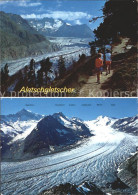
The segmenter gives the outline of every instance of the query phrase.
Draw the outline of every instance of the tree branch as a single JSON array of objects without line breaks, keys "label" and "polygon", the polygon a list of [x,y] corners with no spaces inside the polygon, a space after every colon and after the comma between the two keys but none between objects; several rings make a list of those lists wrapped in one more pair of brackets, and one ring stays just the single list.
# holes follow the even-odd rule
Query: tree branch
[{"label": "tree branch", "polygon": [[104,16],[98,16],[100,17],[96,17],[92,18],[93,19],[88,21],[90,22],[94,22],[98,19],[100,18],[104,18]]}]

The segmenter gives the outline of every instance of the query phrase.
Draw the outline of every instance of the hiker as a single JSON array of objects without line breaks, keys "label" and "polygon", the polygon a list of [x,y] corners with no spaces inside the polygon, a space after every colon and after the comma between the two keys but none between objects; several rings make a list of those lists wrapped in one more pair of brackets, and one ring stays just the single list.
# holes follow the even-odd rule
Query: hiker
[{"label": "hiker", "polygon": [[98,52],[98,54],[101,54],[101,58],[104,62],[104,57],[102,49],[99,49]]},{"label": "hiker", "polygon": [[[98,52],[98,54],[101,54],[101,58],[103,61],[104,63],[104,55],[102,49],[99,49]],[[103,71],[103,65],[101,68],[101,75]]]},{"label": "hiker", "polygon": [[105,54],[106,58],[106,75],[110,74],[111,66],[111,53],[109,49],[106,50],[106,56]]},{"label": "hiker", "polygon": [[97,57],[95,61],[95,65],[97,76],[97,83],[100,84],[100,79],[101,69],[103,65],[103,60],[101,58],[101,54],[99,53],[98,52]]}]

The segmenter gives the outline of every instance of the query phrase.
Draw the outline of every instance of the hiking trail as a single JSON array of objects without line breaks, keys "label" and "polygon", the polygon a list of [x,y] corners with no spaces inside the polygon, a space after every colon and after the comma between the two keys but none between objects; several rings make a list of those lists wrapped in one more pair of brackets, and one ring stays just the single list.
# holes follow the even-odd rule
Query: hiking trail
[{"label": "hiking trail", "polygon": [[86,83],[83,85],[79,92],[78,97],[103,97],[105,96],[105,92],[107,92],[107,90],[105,90],[101,89],[101,87],[105,81],[106,82],[113,74],[113,70],[111,70],[110,74],[106,75],[106,71],[104,71],[101,75],[100,80],[100,84],[97,83],[97,78],[96,74],[92,76],[90,76]]},{"label": "hiking trail", "polygon": [[[110,74],[106,75],[106,72],[105,69],[101,76],[100,80],[100,84],[97,83],[97,79],[96,74],[92,76],[89,77],[87,81],[82,87],[79,92],[78,97],[105,97],[107,90],[105,90],[101,89],[101,87],[113,74],[113,70],[111,70]],[[125,53],[126,52],[126,48],[128,44],[130,39],[128,38],[122,38],[121,43],[118,44],[113,46],[112,51],[112,55],[116,55],[121,53]]]}]

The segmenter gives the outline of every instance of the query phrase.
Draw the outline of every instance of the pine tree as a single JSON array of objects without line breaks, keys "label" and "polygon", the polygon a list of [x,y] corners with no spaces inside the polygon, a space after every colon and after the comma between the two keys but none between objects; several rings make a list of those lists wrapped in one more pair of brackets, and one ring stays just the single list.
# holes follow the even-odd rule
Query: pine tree
[{"label": "pine tree", "polygon": [[81,54],[83,55],[80,55],[80,57],[78,61],[79,62],[81,62],[85,60],[86,59],[86,55],[85,54]]},{"label": "pine tree", "polygon": [[59,77],[62,78],[63,78],[64,75],[66,71],[65,62],[63,57],[61,55],[58,62],[58,67]]},{"label": "pine tree", "polygon": [[35,62],[33,58],[30,62],[28,74],[28,78],[29,84],[30,86],[34,86],[35,84]]},{"label": "pine tree", "polygon": [[22,70],[19,70],[18,75],[18,81],[15,86],[14,90],[17,91],[19,91],[23,86],[27,86],[26,85],[24,81],[24,76]]},{"label": "pine tree", "polygon": [[58,73],[56,69],[55,71],[55,79],[59,78],[58,77]]},{"label": "pine tree", "polygon": [[24,86],[27,86],[28,84],[28,66],[26,66],[24,67],[24,71],[23,78]]},{"label": "pine tree", "polygon": [[1,85],[3,86],[5,82],[4,79],[5,75],[4,77],[4,71],[5,70],[1,69],[1,74],[0,72],[1,78]]},{"label": "pine tree", "polygon": [[104,40],[106,43],[108,40],[108,43],[110,39],[116,40],[119,34],[121,36],[126,36],[132,38],[132,39],[136,39],[137,37],[137,1],[135,0],[115,1],[117,0],[107,0],[103,9],[104,20],[96,30],[94,30],[94,32],[97,38],[100,39]]},{"label": "pine tree", "polygon": [[43,74],[42,69],[41,69],[37,71],[37,82],[39,87],[43,86]]},{"label": "pine tree", "polygon": [[96,46],[94,40],[93,42],[89,42],[90,48],[91,48],[90,52],[91,56],[97,55],[96,54]]},{"label": "pine tree", "polygon": [[40,62],[41,66],[41,70],[45,75],[45,82],[47,86],[48,82],[49,80],[50,82],[50,77],[48,76],[50,72],[51,74],[53,72],[52,69],[52,62],[50,62],[50,58],[45,58],[47,59],[44,59]]},{"label": "pine tree", "polygon": [[9,71],[8,64],[6,64],[4,68],[5,80],[7,81],[9,77]]},{"label": "pine tree", "polygon": [[2,85],[5,84],[6,85],[9,78],[9,70],[8,65],[7,63],[1,71],[1,77]]}]

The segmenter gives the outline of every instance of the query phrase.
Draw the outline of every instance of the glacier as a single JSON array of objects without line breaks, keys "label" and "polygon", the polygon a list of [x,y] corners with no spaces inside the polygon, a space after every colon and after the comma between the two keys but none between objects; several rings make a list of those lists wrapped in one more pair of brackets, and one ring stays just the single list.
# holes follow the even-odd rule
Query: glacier
[{"label": "glacier", "polygon": [[[91,55],[90,54],[90,48],[88,47],[88,43],[90,40],[91,39],[69,38],[62,38],[56,39],[56,37],[54,41],[50,40],[52,42],[56,43],[60,48],[60,50],[55,52],[48,53],[37,56],[32,56],[10,61],[2,62],[1,67],[3,68],[5,65],[7,63],[9,67],[9,75],[11,76],[18,72],[18,71],[23,69],[25,66],[29,65],[30,62],[32,58],[35,60],[36,64],[36,69],[39,69],[40,67],[40,61],[45,58],[49,57],[51,62],[53,63],[53,69],[54,71],[57,67],[57,64],[58,60],[61,55],[65,58],[65,61],[66,67],[69,67],[72,63],[73,60],[77,61],[79,59],[79,55],[84,54],[87,56]],[[80,45],[83,44],[82,46]]]},{"label": "glacier", "polygon": [[120,132],[112,128],[113,123],[119,119],[113,119],[106,117],[99,116],[96,120],[88,121],[83,122],[88,126],[90,130],[95,136],[86,139],[78,146],[70,150],[36,158],[30,160],[19,162],[1,162],[1,188],[2,194],[7,195],[16,195],[21,194],[28,195],[34,195],[38,194],[44,190],[51,188],[60,184],[70,183],[78,185],[85,181],[89,181],[94,182],[97,186],[102,187],[106,186],[107,183],[115,182],[117,175],[117,170],[120,164],[130,157],[132,153],[136,153],[137,141],[137,137],[133,135],[128,134],[124,132]]}]

